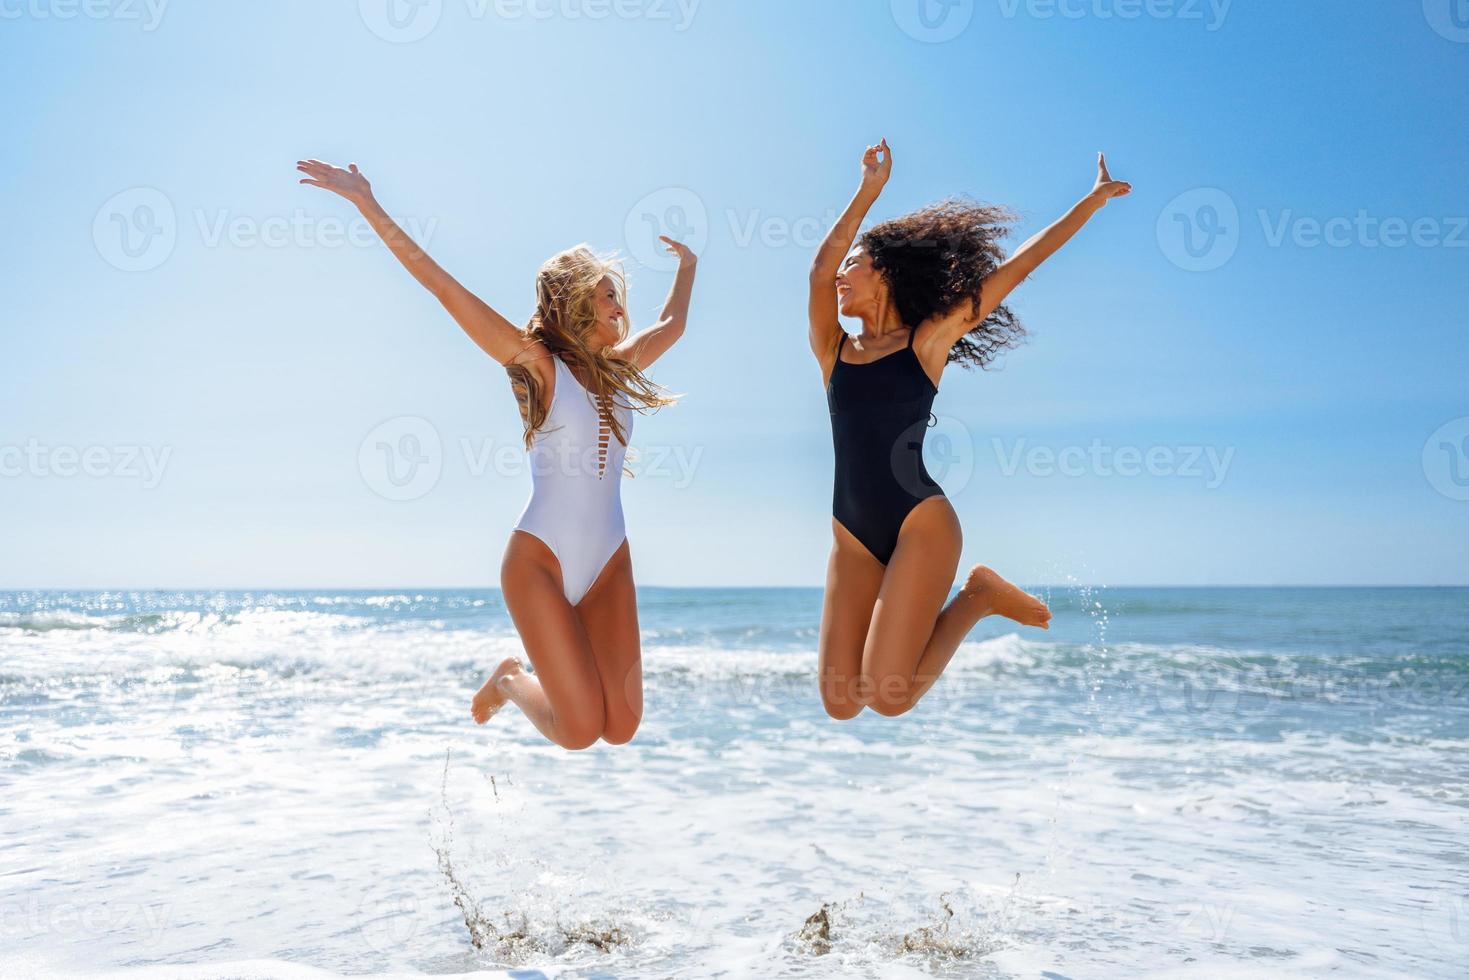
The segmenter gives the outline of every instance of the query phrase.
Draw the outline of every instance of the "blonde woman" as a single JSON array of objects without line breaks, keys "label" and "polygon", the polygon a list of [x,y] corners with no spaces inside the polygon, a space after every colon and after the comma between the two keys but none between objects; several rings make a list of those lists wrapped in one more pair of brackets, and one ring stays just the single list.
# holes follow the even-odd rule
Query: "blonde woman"
[{"label": "blonde woman", "polygon": [[599,741],[624,744],[635,734],[642,715],[641,651],[633,573],[620,500],[620,482],[634,412],[657,409],[671,401],[643,374],[684,333],[697,261],[685,245],[665,237],[663,241],[680,265],[659,322],[630,337],[625,306],[625,280],[618,266],[581,245],[552,257],[537,272],[535,312],[526,328],[517,327],[450,276],[403,232],[375,200],[369,183],[355,164],[344,170],[317,160],[299,161],[304,183],[334,192],[354,204],[400,262],[442,305],[477,345],[506,368],[520,407],[533,478],[533,493],[506,547],[501,570],[502,594],[535,673],[524,672],[516,657],[505,658],[473,699],[471,714],[482,725],[508,701],[515,703],[548,740],[570,750],[584,749]]}]

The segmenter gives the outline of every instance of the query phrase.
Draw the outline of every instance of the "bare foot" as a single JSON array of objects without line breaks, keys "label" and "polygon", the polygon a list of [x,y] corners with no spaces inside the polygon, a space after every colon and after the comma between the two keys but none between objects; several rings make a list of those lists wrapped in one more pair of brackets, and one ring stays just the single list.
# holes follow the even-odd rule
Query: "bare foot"
[{"label": "bare foot", "polygon": [[978,565],[971,570],[961,593],[972,598],[977,604],[981,618],[990,615],[999,615],[1025,625],[1048,630],[1051,613],[1047,606],[1040,599],[1025,592],[986,566]]},{"label": "bare foot", "polygon": [[507,657],[497,668],[475,696],[472,703],[471,712],[476,723],[482,725],[495,715],[506,702],[507,696],[501,688],[501,682],[506,678],[521,672],[521,666],[517,658]]}]

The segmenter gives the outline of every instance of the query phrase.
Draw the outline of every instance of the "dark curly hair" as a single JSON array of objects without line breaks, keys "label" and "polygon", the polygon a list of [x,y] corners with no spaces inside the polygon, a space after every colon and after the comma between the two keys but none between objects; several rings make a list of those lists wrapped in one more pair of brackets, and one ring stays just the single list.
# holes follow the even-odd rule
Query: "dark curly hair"
[{"label": "dark curly hair", "polygon": [[[890,288],[902,323],[914,328],[936,315],[947,314],[966,302],[977,317],[984,280],[1006,259],[998,242],[1009,234],[1017,216],[1007,208],[979,204],[967,198],[951,198],[875,226],[860,237],[859,243]],[[970,367],[987,368],[1001,352],[1018,346],[1027,332],[1009,308],[1002,304],[960,338],[948,353],[948,362]]]}]

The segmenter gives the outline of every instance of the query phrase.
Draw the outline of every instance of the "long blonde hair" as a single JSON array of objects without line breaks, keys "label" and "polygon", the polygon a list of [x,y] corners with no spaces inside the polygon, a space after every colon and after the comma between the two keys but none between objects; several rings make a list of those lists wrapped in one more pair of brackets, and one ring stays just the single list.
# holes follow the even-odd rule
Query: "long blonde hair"
[{"label": "long blonde hair", "polygon": [[[541,267],[536,276],[537,307],[526,329],[526,340],[536,340],[577,371],[619,442],[626,446],[628,436],[612,408],[614,404],[638,411],[652,411],[673,403],[675,399],[644,376],[634,363],[590,347],[597,322],[595,292],[604,277],[611,277],[620,304],[626,312],[626,278],[616,258],[597,254],[584,243],[550,257]],[[524,440],[528,449],[537,431],[545,424],[547,412],[538,378],[523,365],[513,364],[507,367],[525,425]],[[619,341],[630,333],[625,311],[619,329]]]}]

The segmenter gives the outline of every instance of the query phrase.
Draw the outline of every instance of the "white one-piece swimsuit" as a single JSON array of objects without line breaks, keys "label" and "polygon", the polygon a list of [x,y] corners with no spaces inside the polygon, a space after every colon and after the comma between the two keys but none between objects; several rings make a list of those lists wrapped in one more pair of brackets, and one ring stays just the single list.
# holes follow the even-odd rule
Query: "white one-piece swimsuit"
[{"label": "white one-piece swimsuit", "polygon": [[[559,357],[553,356],[555,379],[551,402],[545,422],[534,434],[528,456],[532,473],[532,494],[514,529],[536,536],[554,553],[560,565],[566,598],[573,606],[581,601],[626,537],[620,493],[626,449],[586,390]],[[630,437],[633,413],[626,405],[613,408],[625,435]]]}]

